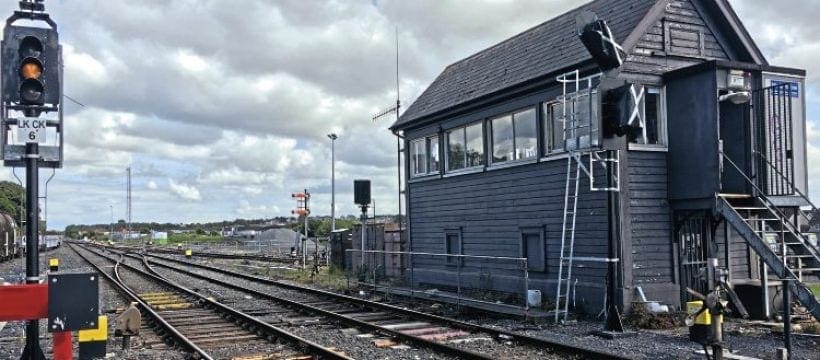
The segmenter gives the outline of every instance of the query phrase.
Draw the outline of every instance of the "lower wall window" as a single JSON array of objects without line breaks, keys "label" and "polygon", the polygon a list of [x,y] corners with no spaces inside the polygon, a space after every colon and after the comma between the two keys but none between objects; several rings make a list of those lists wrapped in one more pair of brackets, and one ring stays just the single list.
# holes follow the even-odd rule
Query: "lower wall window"
[{"label": "lower wall window", "polygon": [[[449,255],[462,255],[462,249],[461,236],[460,231],[447,231],[445,234],[445,253]],[[457,264],[457,257],[452,257],[448,256],[446,259],[446,264]]]},{"label": "lower wall window", "polygon": [[521,229],[521,252],[520,256],[527,259],[527,267],[529,271],[545,271],[546,266],[543,231],[539,228],[533,228],[529,229]]}]

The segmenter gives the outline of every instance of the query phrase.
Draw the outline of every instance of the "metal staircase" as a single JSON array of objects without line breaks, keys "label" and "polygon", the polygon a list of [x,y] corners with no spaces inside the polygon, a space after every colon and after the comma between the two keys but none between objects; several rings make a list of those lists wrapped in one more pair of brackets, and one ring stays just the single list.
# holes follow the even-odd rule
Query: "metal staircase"
[{"label": "metal staircase", "polygon": [[[599,78],[600,74],[584,78],[579,77],[578,70],[559,76],[557,80],[563,84],[563,94],[560,98],[562,110],[560,117],[564,127],[563,138],[565,148],[568,154],[567,161],[560,255],[555,302],[555,321],[567,320],[569,309],[573,261],[589,261],[591,258],[578,258],[574,256],[574,250],[578,202],[580,191],[580,183],[582,176],[587,176],[589,184],[589,191],[619,191],[619,151],[590,149],[580,149],[579,133],[586,131],[590,134],[595,119],[579,119],[579,115],[583,112],[578,102],[579,97],[590,96],[593,86],[593,80]],[[597,166],[605,169],[606,185],[596,187],[596,179],[602,176],[594,174]],[[589,162],[585,163],[586,158]]]},{"label": "metal staircase", "polygon": [[[774,204],[756,184],[744,174],[736,164],[724,154],[722,158],[744,176],[754,188],[756,197],[743,198],[717,197],[715,208],[758,255],[779,280],[787,280],[789,289],[814,318],[820,320],[820,303],[812,292],[803,283],[804,279],[820,277],[820,254],[815,239],[801,231],[801,221],[811,221],[811,215],[798,208],[794,208],[791,212],[787,209],[782,209]],[[817,208],[804,196],[805,200],[813,209]]]}]

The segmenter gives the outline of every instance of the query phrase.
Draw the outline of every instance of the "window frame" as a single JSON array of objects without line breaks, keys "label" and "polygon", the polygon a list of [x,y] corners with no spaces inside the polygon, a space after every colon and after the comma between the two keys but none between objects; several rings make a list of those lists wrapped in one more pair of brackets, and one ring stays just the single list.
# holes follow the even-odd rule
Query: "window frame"
[{"label": "window frame", "polygon": [[[461,229],[445,229],[444,234],[444,254],[451,255],[464,255],[463,250],[463,240],[462,233]],[[446,256],[444,260],[444,263],[449,266],[455,266],[458,264],[463,264],[463,258],[457,258]],[[457,243],[457,253],[450,253],[450,242],[451,236],[455,236]],[[459,259],[461,261],[456,261],[455,259]]]},{"label": "window frame", "polygon": [[[445,141],[444,142],[444,152],[445,156],[444,163],[444,173],[453,173],[472,172],[478,169],[483,169],[487,163],[487,150],[486,146],[487,140],[487,132],[484,125],[484,120],[474,122],[449,129],[444,132]],[[468,153],[467,128],[472,127],[473,126],[478,126],[481,131],[481,153],[482,164],[471,166],[468,165]],[[464,146],[463,162],[464,166],[457,169],[451,169],[450,152],[450,134],[457,131],[461,132]]]},{"label": "window frame", "polygon": [[[440,153],[438,154],[439,158],[439,170],[433,170],[431,166],[433,153],[431,152],[432,148],[433,140],[435,138],[438,146],[441,147],[439,134],[435,134],[417,138],[409,141],[409,144],[411,163],[410,169],[411,173],[411,178],[420,178],[440,174],[441,170],[441,165]],[[424,150],[424,172],[416,172],[415,165],[415,147],[417,143],[422,143],[422,147]]]},{"label": "window frame", "polygon": [[[546,248],[546,241],[545,232],[543,227],[520,227],[519,248],[519,257],[527,259],[527,270],[533,272],[545,272],[548,267]],[[542,263],[538,266],[533,266],[529,261],[530,256],[527,256],[527,247],[525,243],[526,236],[535,235],[538,239],[538,250],[540,251],[540,255],[543,259]]]},{"label": "window frame", "polygon": [[[600,107],[600,99],[601,93],[597,86],[591,89],[583,88],[578,91],[567,94],[567,97],[573,100],[571,103],[574,112],[577,100],[580,96],[587,97],[588,111],[590,115],[589,126],[581,130],[587,132],[589,137],[589,146],[579,148],[580,138],[576,132],[575,141],[576,146],[573,151],[581,151],[595,149],[600,149],[602,144],[602,110]],[[561,97],[564,95],[559,95],[553,99],[541,102],[541,123],[542,133],[540,137],[542,142],[541,149],[544,157],[560,154],[568,152],[565,139],[566,133],[565,124],[562,129],[563,142],[558,149],[550,150],[550,144],[554,145],[554,127],[556,119],[551,107],[562,104]],[[593,102],[593,97],[598,97],[598,101]],[[596,114],[596,119],[592,120],[592,114]]]},{"label": "window frame", "polygon": [[[531,105],[497,115],[487,119],[488,127],[486,138],[487,138],[488,146],[487,162],[489,167],[506,165],[512,163],[528,162],[539,158],[539,146],[538,105]],[[520,114],[528,111],[533,111],[533,124],[535,128],[535,139],[536,143],[535,150],[536,152],[534,156],[526,158],[517,158],[517,145],[516,114]],[[512,153],[514,158],[509,160],[497,161],[494,160],[495,150],[494,148],[495,144],[494,121],[509,117],[512,130]]]},{"label": "window frame", "polygon": [[633,84],[641,87],[644,91],[644,95],[641,101],[641,116],[644,122],[646,121],[646,95],[650,89],[657,90],[659,96],[658,103],[659,107],[658,114],[657,136],[658,140],[658,144],[644,144],[627,140],[629,150],[660,151],[666,151],[668,148],[668,118],[667,105],[666,86],[654,84]]}]

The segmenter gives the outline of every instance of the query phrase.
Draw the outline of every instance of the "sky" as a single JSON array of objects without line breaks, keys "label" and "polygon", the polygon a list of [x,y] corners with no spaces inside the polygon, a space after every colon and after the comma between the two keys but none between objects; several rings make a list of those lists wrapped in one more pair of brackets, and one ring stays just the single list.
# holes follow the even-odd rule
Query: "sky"
[{"label": "sky", "polygon": [[[397,213],[396,140],[387,128],[395,119],[390,117],[374,122],[371,115],[396,103],[395,36],[398,27],[400,82],[400,98],[405,108],[428,86],[444,67],[581,4],[586,1],[556,0],[376,0],[316,1],[290,0],[138,0],[47,0],[46,9],[59,24],[65,62],[64,93],[83,105],[65,101],[65,162],[48,185],[48,228],[57,230],[74,223],[107,223],[111,218],[122,219],[126,213],[126,167],[132,167],[132,220],[179,223],[288,216],[295,203],[289,194],[307,188],[312,194],[312,214],[330,214],[331,143],[326,134],[335,133],[337,214],[356,214],[352,192],[353,179],[371,179],[377,213]],[[820,38],[820,23],[813,18],[820,8],[820,1],[789,1],[789,7],[769,0],[729,0],[771,64],[808,69],[809,163],[820,161],[820,99],[816,97],[820,84],[813,76],[820,70]],[[0,9],[10,14],[18,2],[6,0]],[[16,181],[10,169],[0,169],[0,179]],[[820,167],[810,167],[810,179],[820,179]],[[51,171],[43,168],[41,190]],[[820,183],[811,180],[810,189],[817,189]]]}]

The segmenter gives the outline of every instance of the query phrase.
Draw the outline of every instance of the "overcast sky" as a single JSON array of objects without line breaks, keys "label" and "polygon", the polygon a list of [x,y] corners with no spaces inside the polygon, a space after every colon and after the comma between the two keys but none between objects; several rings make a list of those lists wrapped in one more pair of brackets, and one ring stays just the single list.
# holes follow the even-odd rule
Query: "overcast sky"
[{"label": "overcast sky", "polygon": [[[289,193],[308,187],[314,195],[313,214],[330,214],[330,141],[325,135],[336,131],[337,207],[339,214],[353,214],[352,179],[371,178],[378,212],[396,213],[396,140],[386,128],[394,118],[371,122],[371,115],[395,102],[395,27],[399,28],[402,103],[408,106],[445,66],[585,2],[565,0],[363,0],[359,1],[249,0],[237,1],[221,0],[48,0],[45,6],[59,25],[65,60],[65,93],[86,106],[66,102],[66,162],[49,185],[48,227],[58,229],[72,223],[108,223],[110,204],[117,219],[125,217],[125,167],[133,167],[133,221],[184,222],[287,216],[294,204]],[[808,69],[810,161],[820,161],[820,126],[815,126],[820,104],[816,95],[820,50],[820,23],[814,18],[820,8],[819,1],[791,1],[786,7],[768,0],[730,0],[771,63]],[[6,1],[0,11],[10,14],[18,2]],[[10,170],[3,168],[0,178],[14,180]],[[810,177],[818,179],[819,167],[812,167]],[[43,169],[44,180],[51,173]]]}]

